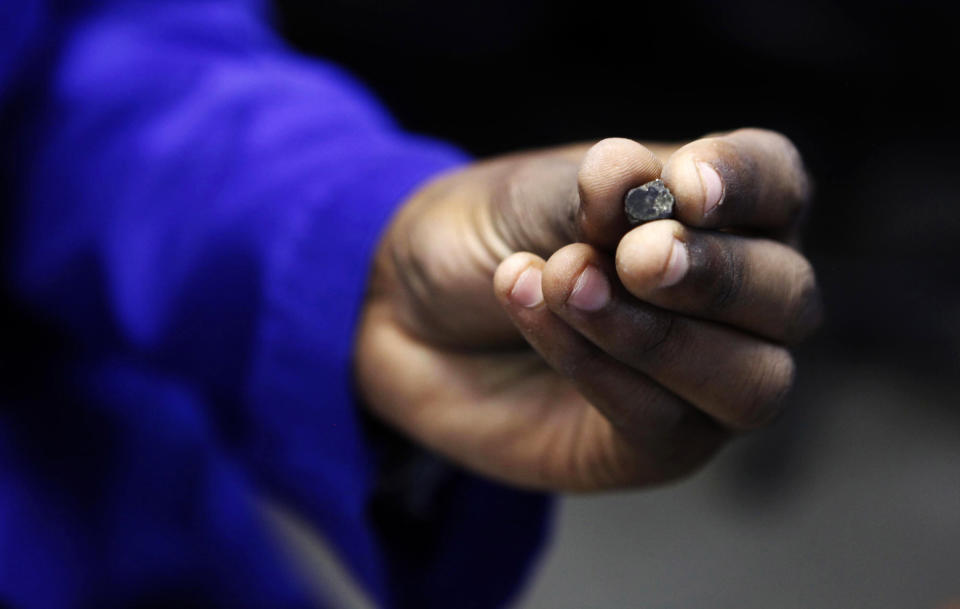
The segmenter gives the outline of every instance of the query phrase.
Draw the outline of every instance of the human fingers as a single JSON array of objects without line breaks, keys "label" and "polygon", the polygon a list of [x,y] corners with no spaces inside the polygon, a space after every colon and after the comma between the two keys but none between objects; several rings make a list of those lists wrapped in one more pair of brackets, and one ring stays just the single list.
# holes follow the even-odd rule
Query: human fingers
[{"label": "human fingers", "polygon": [[576,218],[578,241],[586,242],[606,251],[614,251],[620,238],[630,229],[624,210],[624,196],[630,189],[660,177],[661,163],[653,152],[637,142],[622,138],[607,138],[592,146],[585,154],[579,168],[577,177],[579,197],[579,206]]},{"label": "human fingers", "polygon": [[675,471],[691,467],[713,452],[722,442],[727,434],[706,416],[644,375],[605,353],[553,313],[545,304],[541,287],[543,259],[528,253],[518,253],[508,258],[498,267],[494,282],[495,292],[504,309],[528,342],[557,373],[573,382],[579,392],[609,420],[615,429],[630,441],[671,462],[663,466]]},{"label": "human fingers", "polygon": [[810,199],[811,185],[798,151],[789,139],[776,132],[759,129],[741,129],[726,134],[697,140],[682,147],[669,158],[662,171],[662,179],[676,197],[676,216],[682,222],[690,226],[716,228],[742,228],[762,231],[778,237],[791,237]]},{"label": "human fingers", "polygon": [[542,273],[543,298],[551,311],[613,359],[654,380],[668,390],[730,428],[747,429],[761,426],[777,416],[783,398],[793,383],[794,364],[789,352],[783,347],[721,325],[676,314],[636,300],[620,286],[608,257],[587,244],[573,244],[558,251],[545,264]]},{"label": "human fingers", "polygon": [[814,271],[807,259],[790,247],[772,240],[749,238],[712,231],[690,229],[676,221],[666,220],[639,226],[623,237],[616,254],[616,273],[626,289],[639,299],[672,311],[732,325],[775,341],[786,343],[797,343],[820,324],[821,304]]},{"label": "human fingers", "polygon": [[504,241],[503,251],[527,251],[546,256],[566,244],[579,241],[587,242],[608,251],[614,251],[619,240],[630,227],[624,212],[623,200],[627,191],[659,177],[662,163],[648,148],[634,141],[622,138],[607,138],[587,147],[572,146],[539,154],[524,154],[511,157],[501,175],[501,184],[494,189],[494,225]]}]

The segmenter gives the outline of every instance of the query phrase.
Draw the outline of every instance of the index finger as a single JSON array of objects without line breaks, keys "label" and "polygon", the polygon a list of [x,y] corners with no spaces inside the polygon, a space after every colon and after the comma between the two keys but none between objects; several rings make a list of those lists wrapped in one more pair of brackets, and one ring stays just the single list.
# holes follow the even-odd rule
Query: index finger
[{"label": "index finger", "polygon": [[668,159],[661,176],[676,198],[676,212],[678,219],[689,226],[709,228],[742,228],[760,231],[773,236],[784,237],[792,234],[809,202],[811,191],[810,181],[797,149],[789,139],[776,132],[759,129],[742,129],[726,134],[697,140],[680,148]]}]

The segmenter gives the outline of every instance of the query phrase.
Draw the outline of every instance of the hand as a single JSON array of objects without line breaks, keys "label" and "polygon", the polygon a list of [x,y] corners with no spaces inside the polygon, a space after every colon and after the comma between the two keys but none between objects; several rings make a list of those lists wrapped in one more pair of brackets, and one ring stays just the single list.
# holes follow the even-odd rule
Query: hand
[{"label": "hand", "polygon": [[[399,211],[381,240],[356,343],[355,370],[360,392],[373,412],[423,444],[476,471],[523,486],[556,490],[586,490],[656,483],[687,473],[705,461],[733,432],[759,427],[773,418],[792,381],[795,367],[787,348],[818,324],[819,302],[812,266],[791,246],[798,242],[798,223],[809,198],[808,179],[794,146],[780,134],[750,129],[696,141],[680,148],[648,147],[623,139],[497,158],[436,179],[411,198]],[[677,220],[661,220],[629,230],[622,205],[625,191],[662,175],[677,198]],[[663,166],[653,150],[669,160]]]}]

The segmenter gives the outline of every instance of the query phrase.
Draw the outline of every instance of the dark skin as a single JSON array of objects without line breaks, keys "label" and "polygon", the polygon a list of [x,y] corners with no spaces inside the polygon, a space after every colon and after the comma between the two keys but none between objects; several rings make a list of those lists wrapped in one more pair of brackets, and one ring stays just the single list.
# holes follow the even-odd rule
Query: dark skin
[{"label": "dark skin", "polygon": [[[369,409],[410,437],[473,470],[527,488],[582,491],[641,486],[676,478],[699,467],[734,434],[761,427],[774,418],[793,381],[794,363],[788,348],[819,324],[819,296],[812,267],[796,249],[800,219],[809,201],[809,180],[794,146],[783,135],[749,128],[695,141],[683,146],[649,145],[618,139],[499,157],[437,178],[413,195],[395,216],[380,243],[356,344],[354,372]],[[677,198],[677,220],[661,220],[630,229],[623,211],[623,197],[628,189],[661,176]]]}]

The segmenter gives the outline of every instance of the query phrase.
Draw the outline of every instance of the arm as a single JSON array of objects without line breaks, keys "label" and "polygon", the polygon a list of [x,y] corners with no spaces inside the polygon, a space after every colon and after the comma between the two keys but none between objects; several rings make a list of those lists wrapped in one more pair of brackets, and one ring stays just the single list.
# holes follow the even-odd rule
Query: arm
[{"label": "arm", "polygon": [[[461,152],[401,133],[364,92],[336,68],[292,55],[274,40],[258,15],[235,2],[120,3],[72,24],[23,141],[28,148],[11,261],[14,293],[61,327],[83,354],[108,353],[186,382],[204,396],[218,445],[225,447],[262,492],[295,509],[326,534],[366,589],[383,595],[384,545],[367,516],[366,503],[377,474],[371,449],[357,419],[350,367],[355,318],[360,310],[373,249],[383,225],[400,201],[424,179],[465,161]],[[522,503],[523,549],[503,567],[508,589],[539,536],[544,498],[492,489],[464,492],[450,500],[464,510],[479,509],[485,496],[498,496],[499,518],[511,518]],[[448,528],[461,517],[442,508]],[[461,569],[450,581],[477,573],[484,571]],[[425,576],[426,565],[408,579]]]}]

